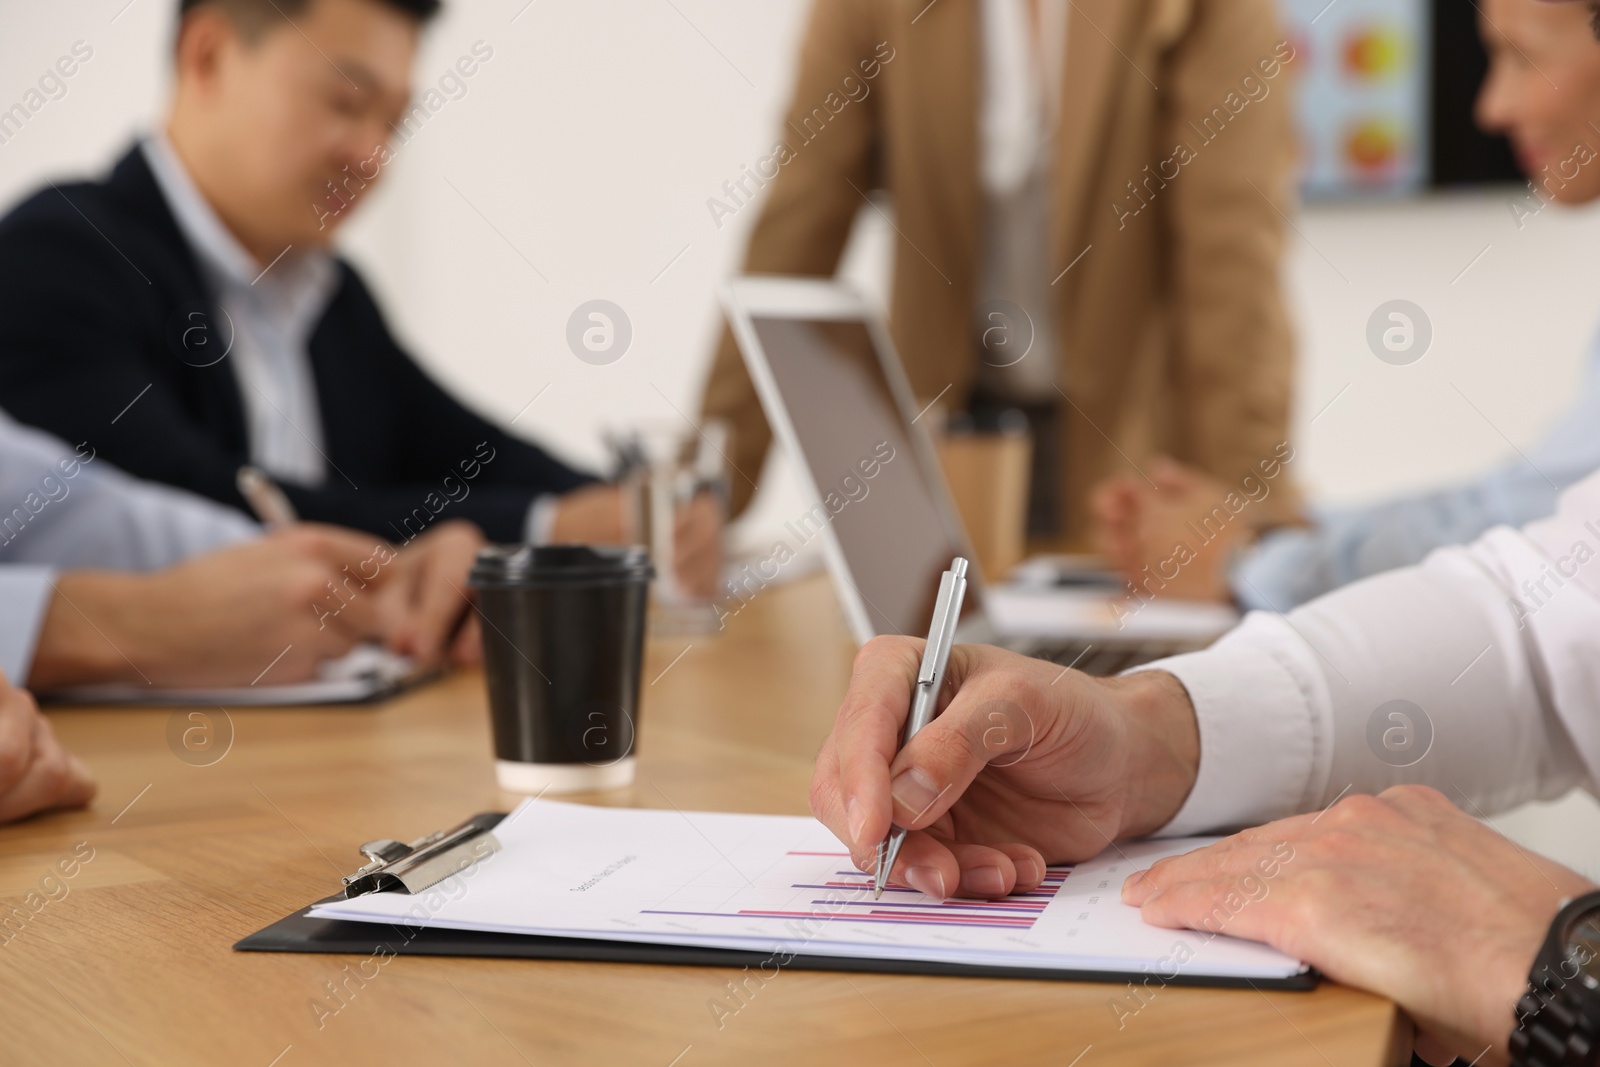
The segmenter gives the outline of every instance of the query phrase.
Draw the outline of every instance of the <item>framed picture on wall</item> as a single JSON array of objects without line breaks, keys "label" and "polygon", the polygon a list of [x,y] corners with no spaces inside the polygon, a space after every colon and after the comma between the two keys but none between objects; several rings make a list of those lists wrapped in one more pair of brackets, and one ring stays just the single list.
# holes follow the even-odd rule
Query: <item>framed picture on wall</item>
[{"label": "framed picture on wall", "polygon": [[1487,62],[1479,35],[1475,5],[1449,0],[1282,0],[1285,22],[1295,53],[1297,128],[1303,190],[1308,199],[1406,196],[1437,188],[1521,180],[1503,138],[1484,136],[1473,123],[1472,108]]}]

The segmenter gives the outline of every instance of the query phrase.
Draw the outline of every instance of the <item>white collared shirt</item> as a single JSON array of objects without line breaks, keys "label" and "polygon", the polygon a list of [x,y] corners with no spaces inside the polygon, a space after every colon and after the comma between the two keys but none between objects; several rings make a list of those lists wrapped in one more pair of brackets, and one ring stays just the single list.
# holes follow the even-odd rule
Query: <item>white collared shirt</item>
[{"label": "white collared shirt", "polygon": [[286,248],[272,264],[258,264],[222,222],[195,184],[167,138],[159,133],[142,141],[141,149],[186,241],[195,255],[224,319],[218,330],[232,342],[226,354],[235,374],[247,422],[250,462],[278,480],[309,487],[321,486],[327,474],[320,408],[308,350],[310,337],[338,286],[338,269],[326,250]]},{"label": "white collared shirt", "polygon": [[1015,192],[1039,163],[1048,162],[1059,107],[1067,37],[1068,0],[1039,0],[1039,29],[1036,33],[1029,7],[1036,0],[983,0],[981,7],[982,60],[982,86],[980,117],[980,171],[984,191],[991,196]]},{"label": "white collared shirt", "polygon": [[[260,266],[226,227],[195,184],[167,138],[159,132],[140,143],[145,158],[224,315],[223,333],[232,335],[227,357],[233,365],[247,421],[250,462],[277,480],[308,487],[322,486],[327,476],[323,426],[309,351],[309,339],[339,284],[338,269],[331,254],[321,249],[286,249],[274,263]],[[525,522],[525,537],[534,544],[549,542],[560,497],[545,494],[531,502]]]},{"label": "white collared shirt", "polygon": [[1211,649],[1143,667],[1169,671],[1183,683],[1195,705],[1201,742],[1198,779],[1180,811],[1162,833],[1176,835],[1251,825],[1323,807],[1344,793],[1375,793],[1394,784],[1417,783],[1437,787],[1472,815],[1489,815],[1533,799],[1552,799],[1581,784],[1592,791],[1600,777],[1600,472],[1563,494],[1557,514],[1517,530],[1497,527],[1471,545],[1439,549],[1420,564],[1356,582],[1283,616],[1255,613]]},{"label": "white collared shirt", "polygon": [[[1031,344],[1025,355],[984,343],[978,381],[988,388],[1019,402],[1056,399],[1057,352],[1050,191],[1068,24],[1068,0],[984,0],[981,6],[982,84],[979,128],[981,188],[985,194],[976,332],[1002,325],[1009,331],[1008,343],[1025,335]],[[1028,326],[993,316],[1003,302],[1024,309]],[[1038,3],[1038,26],[1028,7]]]}]

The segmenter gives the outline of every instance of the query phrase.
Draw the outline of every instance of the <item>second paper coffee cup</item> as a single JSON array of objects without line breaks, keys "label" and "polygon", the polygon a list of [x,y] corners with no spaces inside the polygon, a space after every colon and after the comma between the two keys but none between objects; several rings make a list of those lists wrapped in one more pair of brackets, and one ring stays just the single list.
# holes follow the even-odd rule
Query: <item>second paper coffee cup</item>
[{"label": "second paper coffee cup", "polygon": [[495,545],[482,550],[469,577],[483,615],[483,651],[499,786],[523,793],[568,792],[621,787],[632,781],[651,565],[645,549],[571,545]]}]

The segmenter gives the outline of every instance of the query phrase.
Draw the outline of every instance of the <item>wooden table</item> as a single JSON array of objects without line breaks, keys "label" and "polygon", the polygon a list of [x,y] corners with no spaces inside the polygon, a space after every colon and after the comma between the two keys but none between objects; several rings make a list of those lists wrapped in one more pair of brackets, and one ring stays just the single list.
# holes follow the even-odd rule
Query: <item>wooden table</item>
[{"label": "wooden table", "polygon": [[[206,725],[169,710],[87,709],[51,712],[57,731],[94,768],[102,791],[90,810],[51,815],[0,831],[0,908],[29,913],[21,928],[0,931],[0,1063],[298,1066],[308,1064],[602,1064],[693,1067],[709,1063],[922,1065],[1009,1064],[1189,1064],[1368,1067],[1395,1062],[1398,1014],[1388,1001],[1331,985],[1309,994],[1165,988],[1119,1030],[1109,1001],[1124,990],[1110,985],[780,971],[718,1025],[710,1003],[733,1004],[725,985],[737,972],[710,968],[398,957],[358,978],[362,957],[233,953],[233,941],[331,891],[359,861],[354,845],[381,835],[409,839],[473,812],[515,804],[493,784],[482,679],[460,674],[379,706],[211,713],[217,743],[199,765],[179,759],[168,732]],[[638,782],[629,790],[586,798],[601,804],[803,814],[813,754],[830,726],[853,652],[825,579],[763,590],[718,636],[653,640],[645,677]],[[74,877],[46,879],[64,858]]]}]

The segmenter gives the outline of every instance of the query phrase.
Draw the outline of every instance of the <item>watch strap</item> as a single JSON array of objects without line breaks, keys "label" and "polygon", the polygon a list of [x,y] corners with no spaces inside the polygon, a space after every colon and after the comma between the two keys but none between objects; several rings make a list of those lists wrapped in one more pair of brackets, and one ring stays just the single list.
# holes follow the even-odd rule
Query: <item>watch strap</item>
[{"label": "watch strap", "polygon": [[1515,1006],[1519,1026],[1510,1034],[1509,1047],[1513,1067],[1591,1067],[1596,1063],[1594,1025],[1565,1003],[1559,991],[1553,994],[1531,986]]},{"label": "watch strap", "polygon": [[1600,992],[1589,987],[1579,967],[1567,955],[1566,932],[1578,917],[1600,909],[1600,892],[1592,892],[1566,902],[1553,921],[1529,977],[1529,986],[1516,1005],[1517,1026],[1508,1041],[1513,1067],[1595,1067],[1600,1064]]}]

